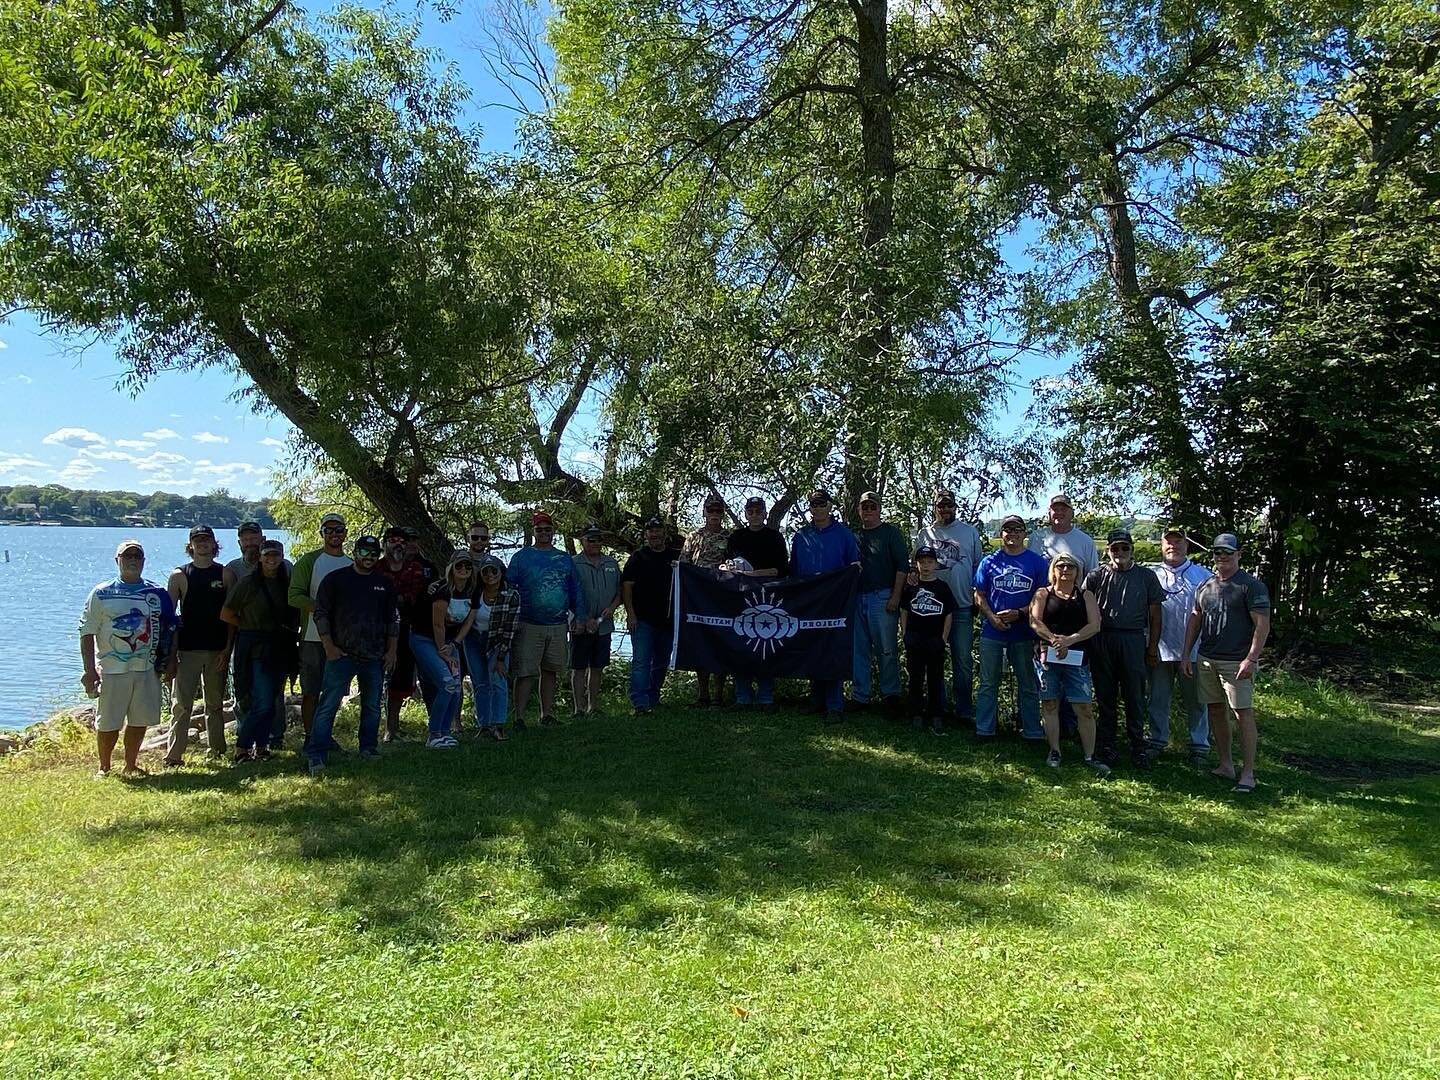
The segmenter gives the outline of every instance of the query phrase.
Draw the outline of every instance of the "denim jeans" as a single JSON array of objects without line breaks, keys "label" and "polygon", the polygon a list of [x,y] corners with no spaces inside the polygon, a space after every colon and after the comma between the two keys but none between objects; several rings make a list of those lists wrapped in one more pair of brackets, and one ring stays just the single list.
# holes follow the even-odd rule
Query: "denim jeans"
[{"label": "denim jeans", "polygon": [[973,690],[973,672],[974,610],[970,607],[962,607],[954,613],[948,644],[952,668],[952,709],[957,718],[969,720],[974,717]]},{"label": "denim jeans", "polygon": [[1030,739],[1044,739],[1040,718],[1038,688],[1034,665],[1034,638],[1013,642],[1003,642],[982,635],[979,648],[980,669],[979,684],[976,694],[976,733],[982,735],[995,735],[997,730],[998,692],[1006,657],[1015,675],[1023,736]]},{"label": "denim jeans", "polygon": [[432,637],[423,636],[412,631],[409,635],[409,644],[421,683],[428,686],[430,692],[427,697],[428,729],[430,738],[440,738],[449,735],[460,709],[462,692],[459,678],[440,655]]},{"label": "denim jeans", "polygon": [[1178,681],[1183,711],[1188,721],[1190,751],[1195,752],[1209,750],[1209,724],[1207,707],[1198,702],[1196,682],[1193,677],[1186,677],[1180,672],[1180,661],[1161,661],[1150,673],[1149,744],[1152,749],[1164,750],[1169,744],[1171,704],[1175,686]]},{"label": "denim jeans", "polygon": [[843,712],[844,701],[843,680],[810,680],[810,698],[812,703],[828,712]]},{"label": "denim jeans", "polygon": [[332,740],[334,718],[355,677],[359,679],[361,702],[359,728],[359,750],[378,752],[378,736],[381,717],[381,700],[384,683],[383,660],[358,661],[348,656],[326,662],[320,696],[304,750],[311,764],[325,764],[327,751]]},{"label": "denim jeans", "polygon": [[775,680],[771,678],[762,678],[755,680],[735,678],[735,705],[749,705],[753,704],[770,705],[774,703],[774,694]]},{"label": "denim jeans", "polygon": [[673,631],[669,624],[659,625],[638,621],[630,629],[632,655],[629,697],[634,708],[650,708],[657,705],[667,672]]},{"label": "denim jeans", "polygon": [[234,656],[237,674],[244,670],[247,690],[246,701],[249,708],[238,712],[236,743],[238,750],[262,749],[275,741],[274,726],[277,699],[282,695],[286,674],[282,665],[261,657],[255,647],[257,643],[268,641],[269,635],[253,631],[240,631],[236,638]]},{"label": "denim jeans", "polygon": [[[251,654],[253,643],[269,637],[266,633],[242,630],[237,633],[232,659],[235,712],[237,719],[237,740],[242,721],[250,715],[252,704],[253,667]],[[276,672],[273,688],[273,720],[267,736],[271,749],[282,746],[288,720],[284,696],[288,672]]]},{"label": "denim jeans", "polygon": [[881,697],[899,697],[901,687],[898,642],[898,612],[887,612],[886,606],[891,594],[890,588],[858,593],[853,640],[853,664],[851,698],[858,703],[869,702],[872,690],[872,659],[878,660]]},{"label": "denim jeans", "polygon": [[482,730],[492,727],[503,727],[506,721],[508,702],[508,679],[494,670],[495,658],[489,653],[488,632],[483,631],[477,634],[473,632],[466,636],[463,644],[474,697],[474,708],[477,728]]}]

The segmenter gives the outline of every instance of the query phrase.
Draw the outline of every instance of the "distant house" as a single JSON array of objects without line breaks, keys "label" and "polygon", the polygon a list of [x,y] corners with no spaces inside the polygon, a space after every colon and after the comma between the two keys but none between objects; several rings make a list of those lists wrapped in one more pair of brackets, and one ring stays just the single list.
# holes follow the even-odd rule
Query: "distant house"
[{"label": "distant house", "polygon": [[140,527],[150,527],[149,519],[144,514],[134,513],[125,516],[124,521],[127,526]]}]

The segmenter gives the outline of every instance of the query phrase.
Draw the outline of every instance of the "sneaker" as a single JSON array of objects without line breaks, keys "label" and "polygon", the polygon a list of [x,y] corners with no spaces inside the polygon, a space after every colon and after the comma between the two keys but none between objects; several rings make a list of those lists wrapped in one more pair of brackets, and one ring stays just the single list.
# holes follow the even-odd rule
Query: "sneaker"
[{"label": "sneaker", "polygon": [[1084,759],[1084,764],[1093,771],[1099,777],[1104,777],[1109,775],[1111,771],[1110,767],[1101,760],[1092,757]]},{"label": "sneaker", "polygon": [[259,762],[268,761],[272,759],[273,755],[268,748],[257,748],[253,759]]},{"label": "sneaker", "polygon": [[93,776],[93,780],[105,780],[111,775],[111,771],[107,769],[98,769]]},{"label": "sneaker", "polygon": [[1209,764],[1209,751],[1196,751],[1190,752],[1189,763],[1192,768],[1202,768]]},{"label": "sneaker", "polygon": [[426,744],[426,749],[436,749],[445,748],[447,744],[443,738],[437,736],[428,738]]},{"label": "sneaker", "polygon": [[361,749],[358,755],[361,759],[368,760],[377,760],[382,756],[377,749]]},{"label": "sneaker", "polygon": [[842,714],[840,710],[832,709],[825,711],[823,718],[823,723],[831,726],[840,724],[842,720]]},{"label": "sneaker", "polygon": [[250,763],[254,758],[254,754],[253,750],[247,749],[241,749],[236,751],[231,761],[232,764],[237,766]]},{"label": "sneaker", "polygon": [[446,747],[454,748],[459,746],[459,741],[455,736],[451,735],[442,736],[442,741]]},{"label": "sneaker", "polygon": [[380,739],[381,742],[386,744],[393,743],[397,737],[395,733],[388,730],[383,732]]},{"label": "sneaker", "polygon": [[919,731],[925,726],[925,718],[921,715],[917,714],[911,717],[911,725],[914,730]]},{"label": "sneaker", "polygon": [[1049,751],[1046,760],[1046,765],[1052,768],[1060,768],[1062,759],[1060,751],[1053,749]]},{"label": "sneaker", "polygon": [[526,731],[528,726],[524,717],[517,716],[513,723],[515,730],[521,732]]},{"label": "sneaker", "polygon": [[554,715],[542,715],[540,719],[541,726],[549,727],[558,725],[559,721]]},{"label": "sneaker", "polygon": [[320,779],[324,774],[326,770],[326,765],[322,762],[313,762],[308,765],[308,776],[312,779]]},{"label": "sneaker", "polygon": [[1151,771],[1153,764],[1150,755],[1143,752],[1132,754],[1131,759],[1131,763],[1132,767],[1140,771]]},{"label": "sneaker", "polygon": [[938,719],[931,724],[929,731],[934,736],[947,736],[949,733],[943,722]]}]

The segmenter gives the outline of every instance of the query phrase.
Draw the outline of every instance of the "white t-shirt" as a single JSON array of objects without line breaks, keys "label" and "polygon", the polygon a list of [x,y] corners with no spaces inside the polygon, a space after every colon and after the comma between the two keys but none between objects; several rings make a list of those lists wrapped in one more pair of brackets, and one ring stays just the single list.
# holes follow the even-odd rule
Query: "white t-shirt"
[{"label": "white t-shirt", "polygon": [[166,635],[175,623],[174,607],[165,588],[145,580],[129,583],[117,579],[94,587],[89,594],[78,628],[80,636],[94,635],[97,665],[101,675],[153,671]]},{"label": "white t-shirt", "polygon": [[1096,546],[1092,538],[1082,530],[1074,526],[1066,533],[1055,533],[1048,527],[1038,529],[1029,536],[1028,548],[1050,561],[1058,554],[1068,553],[1080,563],[1081,569],[1080,580],[1100,566],[1100,560]]},{"label": "white t-shirt", "polygon": [[474,609],[475,615],[471,633],[476,634],[488,632],[492,610],[491,606],[481,599],[477,598]]},{"label": "white t-shirt", "polygon": [[[313,566],[310,587],[310,595],[312,604],[325,577],[331,572],[354,564],[350,556],[334,556],[322,551]],[[307,618],[306,632],[304,640],[308,642],[320,642],[320,636],[314,625],[313,616]]]}]

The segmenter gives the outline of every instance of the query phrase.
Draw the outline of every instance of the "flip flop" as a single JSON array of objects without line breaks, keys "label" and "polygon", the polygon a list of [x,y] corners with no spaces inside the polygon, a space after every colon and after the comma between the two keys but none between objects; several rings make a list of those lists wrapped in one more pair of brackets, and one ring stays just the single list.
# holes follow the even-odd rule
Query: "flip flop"
[{"label": "flip flop", "polygon": [[1257,785],[1253,783],[1249,784],[1237,783],[1232,789],[1232,793],[1248,794],[1253,793]]}]

